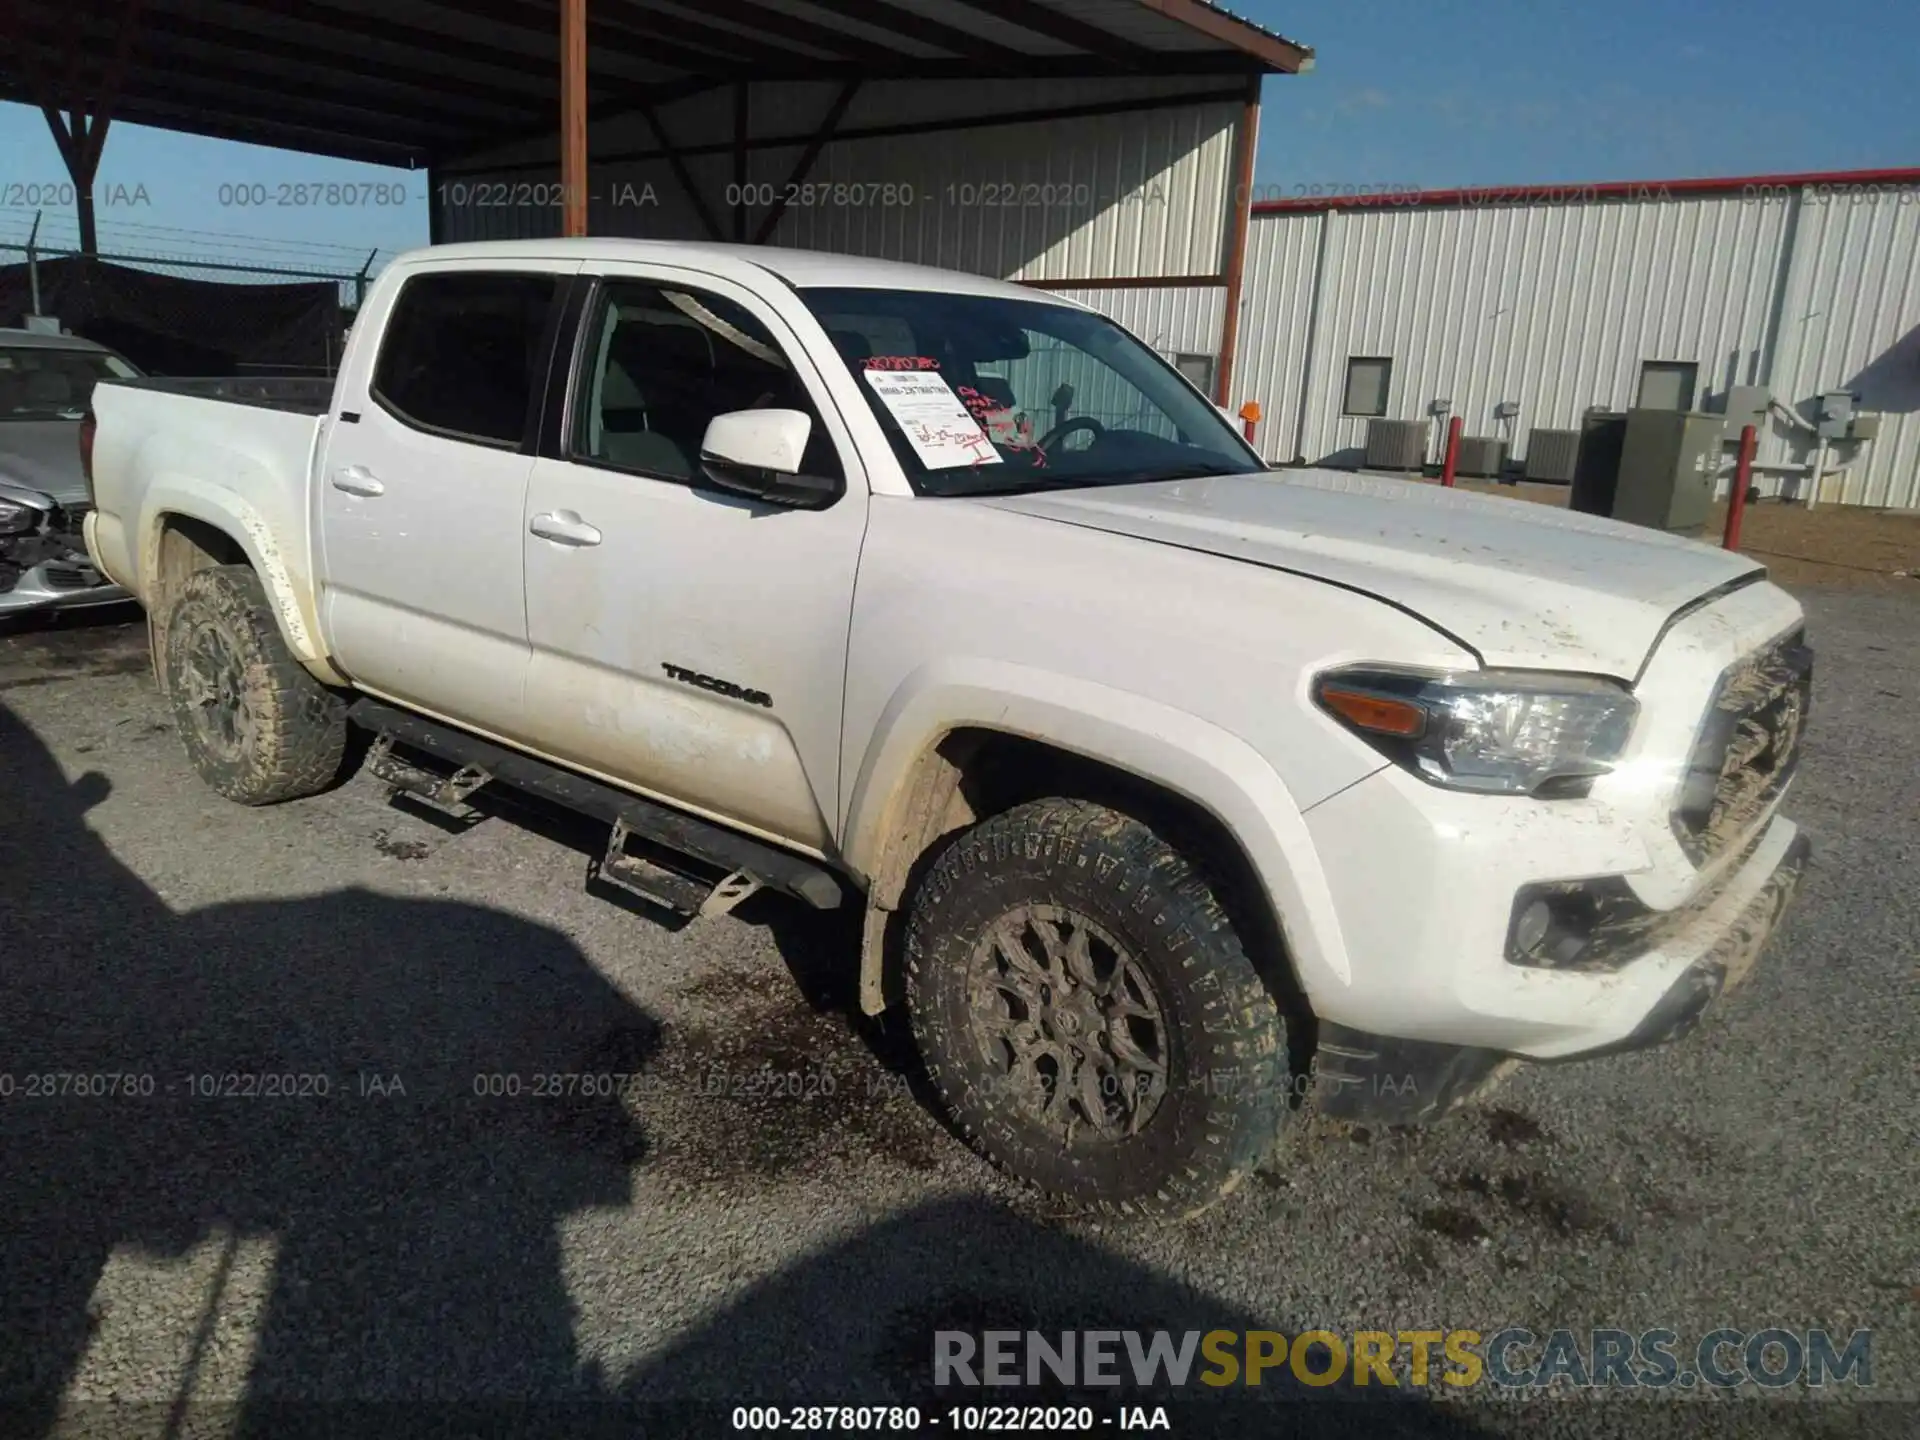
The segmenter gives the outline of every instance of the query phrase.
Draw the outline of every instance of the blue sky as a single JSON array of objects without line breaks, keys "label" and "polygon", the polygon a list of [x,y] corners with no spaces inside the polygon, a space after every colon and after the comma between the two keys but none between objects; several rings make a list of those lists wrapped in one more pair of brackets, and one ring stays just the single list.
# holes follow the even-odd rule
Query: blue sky
[{"label": "blue sky", "polygon": [[1772,0],[1613,0],[1584,4],[1530,0],[1368,0],[1365,4],[1238,0],[1240,12],[1318,51],[1314,74],[1270,80],[1265,91],[1259,177],[1269,183],[1411,184],[1431,189],[1462,185],[1677,178],[1920,165],[1920,5],[1911,0],[1858,0],[1838,10]]},{"label": "blue sky", "polygon": [[[1269,186],[1445,186],[1631,179],[1920,165],[1920,5],[1910,0],[1857,0],[1840,13],[1774,0],[1546,4],[1523,0],[1237,0],[1240,12],[1318,50],[1314,74],[1272,79],[1266,88],[1258,179]],[[115,126],[110,133],[98,181],[106,203],[100,211],[101,247],[356,271],[370,250],[393,251],[426,241],[425,175],[131,127]],[[32,197],[14,188],[64,184],[64,172],[37,110],[0,103],[0,202]],[[221,202],[235,184],[374,180],[405,185],[406,203],[301,210],[253,209]],[[0,207],[0,242],[24,238],[32,210]],[[71,208],[55,208],[44,223],[47,239],[72,241]]]}]

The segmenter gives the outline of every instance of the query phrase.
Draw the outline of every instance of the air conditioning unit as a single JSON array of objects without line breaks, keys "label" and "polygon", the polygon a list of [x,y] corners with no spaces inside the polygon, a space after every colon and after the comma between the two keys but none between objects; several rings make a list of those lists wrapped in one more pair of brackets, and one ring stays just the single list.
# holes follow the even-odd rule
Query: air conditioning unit
[{"label": "air conditioning unit", "polygon": [[1581,436],[1581,431],[1534,428],[1529,433],[1524,474],[1528,481],[1571,484],[1576,472]]},{"label": "air conditioning unit", "polygon": [[1369,420],[1366,433],[1365,466],[1370,469],[1413,471],[1424,467],[1430,430],[1429,422],[1425,420],[1391,420],[1376,418]]},{"label": "air conditioning unit", "polygon": [[1492,437],[1461,437],[1456,468],[1458,474],[1479,478],[1499,478],[1504,469],[1507,451],[1506,440]]}]

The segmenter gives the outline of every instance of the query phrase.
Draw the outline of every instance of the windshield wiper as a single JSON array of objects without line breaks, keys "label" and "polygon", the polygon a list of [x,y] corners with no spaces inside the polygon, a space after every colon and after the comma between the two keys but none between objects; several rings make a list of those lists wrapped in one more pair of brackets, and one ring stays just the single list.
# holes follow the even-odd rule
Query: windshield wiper
[{"label": "windshield wiper", "polygon": [[1039,491],[1094,486],[1106,483],[1101,477],[1077,477],[1040,475],[1004,484],[940,492],[939,498],[967,498],[1014,495]]},{"label": "windshield wiper", "polygon": [[966,498],[1013,495],[1039,491],[1073,488],[1094,488],[1210,477],[1262,473],[1221,468],[1217,465],[1197,462],[1182,466],[1159,467],[1134,473],[1115,475],[1091,475],[1031,474],[1020,480],[985,487],[941,492],[940,498]]},{"label": "windshield wiper", "polygon": [[1259,473],[1222,468],[1215,464],[1193,463],[1181,466],[1157,467],[1128,475],[1102,477],[1099,484],[1121,484],[1148,483],[1207,477]]}]

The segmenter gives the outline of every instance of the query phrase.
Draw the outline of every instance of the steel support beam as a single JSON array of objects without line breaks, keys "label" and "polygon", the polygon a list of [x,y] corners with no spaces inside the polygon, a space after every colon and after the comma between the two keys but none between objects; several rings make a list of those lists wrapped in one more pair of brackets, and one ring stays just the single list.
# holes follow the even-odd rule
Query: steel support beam
[{"label": "steel support beam", "polygon": [[763,245],[771,239],[786,211],[788,197],[796,187],[804,183],[825,146],[831,142],[844,115],[859,91],[861,82],[853,79],[843,86],[822,122],[798,160],[755,235],[754,242]]},{"label": "steel support beam", "polygon": [[640,112],[651,130],[660,149],[695,211],[709,240],[724,241],[726,237],[705,197],[701,194],[684,154],[669,137],[655,107],[649,104],[641,107]]},{"label": "steel support beam", "polygon": [[[68,32],[57,88],[49,90],[32,79],[33,60],[27,62],[26,73],[75,191],[76,217],[82,254],[96,255],[98,244],[93,188],[113,112],[126,74],[139,21],[142,0],[121,0],[117,15],[113,49],[97,84],[86,84],[81,74],[81,55],[86,46],[77,32]],[[11,4],[6,15],[16,36],[24,38]]]}]

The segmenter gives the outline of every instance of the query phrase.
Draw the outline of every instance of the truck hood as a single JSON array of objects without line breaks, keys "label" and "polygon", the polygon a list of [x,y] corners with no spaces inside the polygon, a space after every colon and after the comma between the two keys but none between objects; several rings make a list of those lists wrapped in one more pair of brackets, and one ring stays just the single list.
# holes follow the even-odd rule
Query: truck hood
[{"label": "truck hood", "polygon": [[67,420],[0,420],[0,478],[46,495],[63,504],[87,501],[88,493],[78,451],[79,422]]},{"label": "truck hood", "polygon": [[1668,534],[1539,504],[1403,481],[1320,470],[1290,471],[982,498],[972,503],[1204,552],[1304,575],[1372,596],[1416,615],[1477,653],[1485,665],[1577,670],[1633,680],[1672,614],[1703,597],[1765,571],[1746,557]]}]

